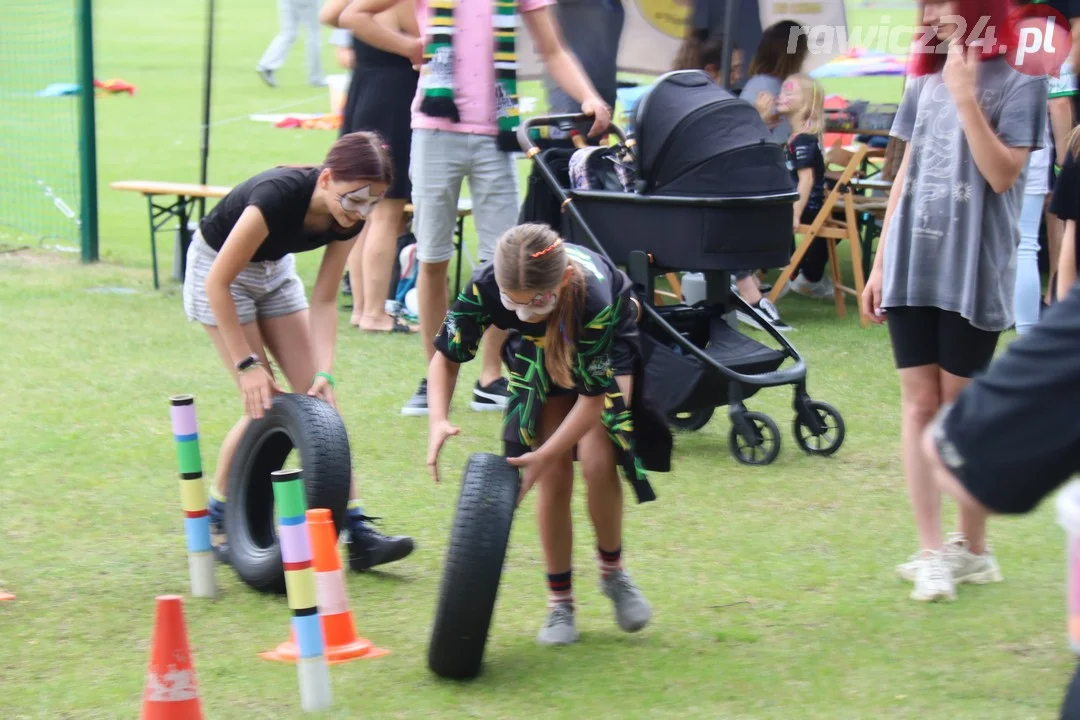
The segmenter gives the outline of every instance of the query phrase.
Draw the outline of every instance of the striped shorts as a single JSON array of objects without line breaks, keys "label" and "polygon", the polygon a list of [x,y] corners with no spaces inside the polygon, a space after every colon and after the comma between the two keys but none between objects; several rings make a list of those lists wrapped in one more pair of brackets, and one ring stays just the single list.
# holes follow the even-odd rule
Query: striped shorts
[{"label": "striped shorts", "polygon": [[[295,270],[295,258],[290,254],[279,260],[249,263],[232,282],[230,289],[241,325],[248,324],[260,318],[272,318],[304,310],[309,307],[303,282]],[[206,278],[218,253],[204,241],[200,232],[196,231],[188,250],[183,295],[184,308],[188,319],[212,326],[217,325],[205,288]]]}]

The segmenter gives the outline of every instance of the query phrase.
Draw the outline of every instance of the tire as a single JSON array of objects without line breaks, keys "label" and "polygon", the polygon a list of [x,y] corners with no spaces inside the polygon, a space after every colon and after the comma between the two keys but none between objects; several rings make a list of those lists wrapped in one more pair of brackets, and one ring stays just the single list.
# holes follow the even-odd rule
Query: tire
[{"label": "tire", "polygon": [[308,508],[329,508],[339,531],[344,527],[351,479],[351,458],[349,440],[342,419],[332,406],[322,400],[302,394],[283,394],[275,396],[270,410],[260,420],[253,420],[239,442],[230,470],[225,518],[225,528],[229,545],[229,561],[241,580],[257,591],[276,594],[286,594],[285,578],[276,527],[271,472],[281,469],[291,450],[298,449]]},{"label": "tire", "polygon": [[803,420],[801,416],[797,414],[793,422],[793,434],[796,442],[803,451],[812,456],[830,456],[836,452],[843,443],[846,433],[845,425],[841,415],[835,408],[827,403],[815,400],[808,403],[809,410],[817,414],[820,423],[825,427],[825,431],[820,435],[814,435],[811,429]]},{"label": "tire", "polygon": [[669,424],[678,431],[685,432],[694,432],[704,427],[711,419],[716,408],[703,408],[682,413],[670,413],[667,418]]},{"label": "tire", "polygon": [[438,676],[451,679],[470,679],[479,675],[505,559],[520,483],[519,472],[501,456],[479,453],[471,456],[466,467],[447,553],[428,655],[429,668]]},{"label": "tire", "polygon": [[755,435],[755,442],[748,445],[733,423],[729,435],[729,448],[734,457],[741,463],[748,465],[767,465],[771,463],[778,457],[781,447],[781,438],[778,427],[770,417],[762,413],[752,411],[744,413],[743,417],[751,426]]}]

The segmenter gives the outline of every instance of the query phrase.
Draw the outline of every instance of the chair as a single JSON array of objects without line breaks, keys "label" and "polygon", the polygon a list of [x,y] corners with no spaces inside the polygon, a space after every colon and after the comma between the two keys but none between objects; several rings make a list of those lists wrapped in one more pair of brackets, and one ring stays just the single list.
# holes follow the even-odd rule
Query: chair
[{"label": "chair", "polygon": [[[826,153],[825,166],[839,166],[843,168],[826,197],[821,208],[810,225],[801,224],[796,231],[802,238],[788,266],[784,269],[769,295],[769,300],[775,303],[814,241],[822,240],[828,243],[828,256],[838,317],[846,317],[845,294],[855,295],[857,303],[865,284],[864,267],[856,213],[857,200],[850,186],[851,181],[861,172],[867,149],[863,144],[853,151],[845,150],[838,140]],[[849,288],[843,284],[836,248],[837,240],[847,239],[850,244],[855,288]],[[860,323],[865,327],[869,320],[863,316]]]}]

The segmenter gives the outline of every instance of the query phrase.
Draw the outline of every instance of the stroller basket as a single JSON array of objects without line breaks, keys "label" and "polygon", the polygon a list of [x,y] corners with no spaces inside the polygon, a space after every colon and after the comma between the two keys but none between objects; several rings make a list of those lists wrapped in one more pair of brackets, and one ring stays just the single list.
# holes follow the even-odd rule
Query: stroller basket
[{"label": "stroller basket", "polygon": [[[698,358],[688,355],[664,333],[656,330],[643,336],[645,367],[650,395],[667,413],[679,413],[729,404],[729,380],[716,372],[710,372]],[[703,318],[693,311],[684,311],[688,318],[682,322],[671,316],[666,318],[696,345],[703,348],[709,357],[727,368],[744,374],[755,375],[776,371],[785,360],[786,355],[736,331],[721,317]],[[744,386],[741,400],[750,399],[762,386]]]},{"label": "stroller basket", "polygon": [[[568,194],[586,224],[596,237],[604,238],[603,248],[616,264],[627,264],[631,252],[638,250],[651,254],[655,267],[669,269],[703,271],[730,271],[751,268],[784,267],[789,263],[791,251],[791,199],[786,194],[776,198],[693,198],[645,196],[636,194],[600,191],[568,190]],[[571,242],[590,244],[583,227],[568,214],[563,216],[562,232]]]}]

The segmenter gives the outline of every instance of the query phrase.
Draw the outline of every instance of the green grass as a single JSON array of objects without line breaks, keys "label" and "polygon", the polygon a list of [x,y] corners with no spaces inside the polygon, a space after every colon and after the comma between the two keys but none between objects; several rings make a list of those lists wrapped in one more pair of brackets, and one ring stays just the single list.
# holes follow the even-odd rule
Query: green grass
[{"label": "green grass", "polygon": [[[471,413],[461,393],[454,404],[463,432],[443,454],[444,485],[433,487],[423,463],[427,423],[397,414],[424,369],[415,339],[339,333],[336,377],[363,498],[388,531],[413,534],[419,546],[413,557],[383,572],[347,578],[350,600],[361,633],[393,654],[332,668],[336,717],[433,717],[954,718],[1053,718],[1073,663],[1064,636],[1062,537],[1049,502],[1028,517],[994,521],[992,533],[1008,582],[993,587],[963,587],[955,605],[929,607],[910,601],[892,569],[914,549],[914,533],[899,463],[897,382],[884,329],[859,327],[853,305],[841,320],[830,305],[793,297],[783,302],[784,318],[798,328],[791,338],[808,359],[811,394],[840,408],[849,430],[845,447],[831,460],[808,459],[792,442],[790,390],[764,390],[748,404],[774,417],[784,435],[781,457],[765,469],[739,466],[727,451],[728,421],[722,411],[702,432],[677,437],[674,473],[652,476],[660,500],[626,512],[626,561],[657,609],[654,625],[636,637],[620,634],[595,583],[591,534],[579,491],[574,503],[581,645],[555,651],[537,648],[532,639],[544,612],[543,569],[530,496],[516,522],[483,677],[461,686],[436,680],[425,668],[426,647],[461,470],[471,452],[498,450],[498,418]],[[176,284],[151,290],[143,199],[108,191],[108,181],[132,178],[196,180],[202,6],[100,0],[97,7],[99,77],[123,77],[139,86],[138,96],[108,98],[99,103],[103,264],[83,268],[68,254],[29,252],[0,254],[0,585],[19,595],[0,609],[0,718],[131,718],[138,714],[156,595],[189,590],[167,396],[186,391],[196,395],[205,468],[213,471],[220,442],[241,406],[202,329],[185,321]],[[220,599],[184,603],[204,706],[209,718],[300,717],[295,669],[256,657],[288,636],[286,601],[256,594],[219,567]],[[252,1],[220,4],[215,119],[235,117],[321,94],[301,111],[326,108],[324,95],[306,87],[298,48],[277,92],[262,87],[251,69],[277,22],[272,7]],[[276,129],[242,120],[215,129],[210,181],[231,184],[270,164],[319,159],[333,133]],[[304,257],[300,269],[310,288],[315,260]],[[478,367],[467,365],[459,387],[470,387]]]}]

